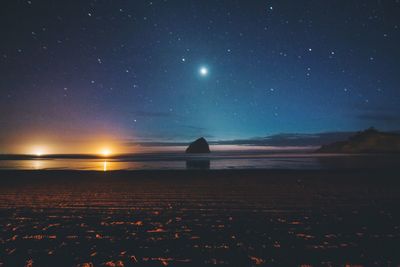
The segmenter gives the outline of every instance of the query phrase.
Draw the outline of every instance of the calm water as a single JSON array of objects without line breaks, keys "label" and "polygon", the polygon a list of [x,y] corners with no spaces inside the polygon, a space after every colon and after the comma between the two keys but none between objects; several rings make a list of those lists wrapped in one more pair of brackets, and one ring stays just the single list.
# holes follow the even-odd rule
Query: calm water
[{"label": "calm water", "polygon": [[107,158],[88,158],[76,156],[72,157],[35,157],[20,159],[3,157],[0,161],[0,169],[35,170],[91,170],[102,171],[125,170],[168,169],[323,169],[358,168],[395,168],[400,162],[400,157],[391,155],[334,155],[303,153],[292,153],[250,152],[225,152],[215,152],[208,155],[188,155],[178,152],[170,153],[141,154],[120,156]]}]

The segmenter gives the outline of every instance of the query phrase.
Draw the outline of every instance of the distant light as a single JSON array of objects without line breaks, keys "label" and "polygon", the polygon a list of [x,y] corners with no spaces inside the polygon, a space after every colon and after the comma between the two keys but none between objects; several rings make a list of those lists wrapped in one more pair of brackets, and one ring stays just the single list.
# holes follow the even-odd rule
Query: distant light
[{"label": "distant light", "polygon": [[208,70],[206,67],[201,67],[199,71],[201,76],[207,76],[209,71]]},{"label": "distant light", "polygon": [[100,154],[103,156],[109,156],[111,153],[112,152],[108,149],[103,149]]},{"label": "distant light", "polygon": [[33,147],[30,154],[38,157],[43,156],[45,153],[46,155],[46,152],[44,148],[40,146],[35,146],[37,147]]}]

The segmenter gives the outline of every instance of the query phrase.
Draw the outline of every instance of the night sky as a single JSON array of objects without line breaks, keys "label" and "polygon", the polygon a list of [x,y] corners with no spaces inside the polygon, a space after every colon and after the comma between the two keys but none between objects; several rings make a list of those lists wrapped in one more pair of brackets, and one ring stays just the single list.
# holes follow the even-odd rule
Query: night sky
[{"label": "night sky", "polygon": [[187,141],[200,136],[213,140],[241,139],[280,133],[306,133],[359,130],[372,126],[385,130],[400,130],[400,1],[348,1],[288,1],[228,0],[98,1],[2,0],[0,11],[1,40],[0,45],[0,152],[22,152],[25,146],[48,142],[59,149],[55,152],[70,152],[66,147],[108,142],[121,145],[132,142],[155,141]]}]

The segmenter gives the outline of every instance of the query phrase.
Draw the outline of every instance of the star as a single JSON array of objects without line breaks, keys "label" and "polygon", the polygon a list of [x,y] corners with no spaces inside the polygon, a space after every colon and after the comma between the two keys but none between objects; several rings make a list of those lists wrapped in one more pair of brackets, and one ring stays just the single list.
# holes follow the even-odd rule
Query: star
[{"label": "star", "polygon": [[199,70],[200,75],[204,77],[208,75],[209,71],[208,68],[203,66],[203,68],[202,66]]}]

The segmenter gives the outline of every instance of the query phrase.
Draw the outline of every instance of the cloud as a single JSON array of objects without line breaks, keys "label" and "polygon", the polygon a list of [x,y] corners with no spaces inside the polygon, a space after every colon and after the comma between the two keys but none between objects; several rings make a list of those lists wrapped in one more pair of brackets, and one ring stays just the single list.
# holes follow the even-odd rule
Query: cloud
[{"label": "cloud", "polygon": [[312,134],[285,133],[267,136],[265,137],[246,139],[235,140],[225,141],[219,141],[215,144],[236,145],[242,145],[265,146],[318,146],[329,143],[344,140],[351,136],[355,132],[329,132],[325,133],[310,133]]},{"label": "cloud", "polygon": [[[294,134],[285,133],[263,137],[244,139],[231,140],[209,141],[210,145],[232,145],[255,146],[274,146],[278,147],[299,146],[303,147],[306,146],[320,146],[325,144],[348,139],[355,132],[328,132],[326,133],[298,134],[294,133]],[[158,137],[147,137],[147,139],[126,140],[125,145],[133,146],[137,145],[146,146],[185,146],[191,141],[201,136],[211,139],[216,137],[209,135],[195,135],[186,134],[182,136],[165,137],[161,139]],[[179,141],[181,140],[191,140],[189,141]]]},{"label": "cloud", "polygon": [[135,146],[139,145],[152,146],[165,146],[186,145],[199,137],[203,137],[209,140],[215,139],[215,137],[207,132],[208,128],[185,124],[175,124],[170,128],[159,131],[156,133],[152,132],[148,132],[136,133],[135,138],[130,139],[130,138],[123,141],[123,144],[127,146]]},{"label": "cloud", "polygon": [[358,117],[361,120],[373,122],[388,123],[399,123],[400,121],[400,116],[398,115],[393,114],[389,113],[365,113],[358,115]]}]

